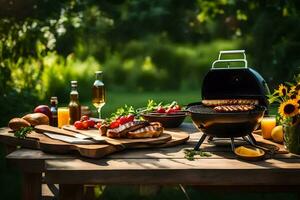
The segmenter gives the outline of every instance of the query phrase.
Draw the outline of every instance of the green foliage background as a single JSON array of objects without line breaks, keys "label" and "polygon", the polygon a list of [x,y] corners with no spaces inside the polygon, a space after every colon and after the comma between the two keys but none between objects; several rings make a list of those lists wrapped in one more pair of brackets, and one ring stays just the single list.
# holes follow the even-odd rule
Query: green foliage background
[{"label": "green foliage background", "polygon": [[288,80],[297,72],[300,62],[298,54],[300,48],[299,3],[290,0],[260,1],[216,0],[218,1],[200,0],[183,1],[177,0],[114,0],[110,1],[82,0],[59,1],[35,0],[22,1],[14,0],[0,0],[0,93],[1,117],[0,124],[5,124],[9,118],[18,113],[25,112],[32,109],[32,105],[43,103],[48,103],[50,96],[58,95],[60,103],[68,103],[69,81],[75,79],[79,81],[81,99],[86,102],[91,98],[89,89],[93,81],[93,71],[100,69],[104,71],[104,80],[109,91],[129,91],[138,93],[146,91],[164,91],[168,90],[183,91],[200,90],[202,79],[220,50],[233,49],[246,49],[250,64],[263,75],[271,87],[279,82]]}]

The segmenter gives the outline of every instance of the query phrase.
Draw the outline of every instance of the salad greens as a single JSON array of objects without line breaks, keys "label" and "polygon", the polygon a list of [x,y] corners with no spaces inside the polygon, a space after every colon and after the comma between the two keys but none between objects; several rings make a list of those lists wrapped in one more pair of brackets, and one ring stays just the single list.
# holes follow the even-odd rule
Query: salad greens
[{"label": "salad greens", "polygon": [[117,119],[122,116],[135,115],[135,117],[139,119],[140,118],[140,114],[146,112],[151,112],[156,110],[160,107],[165,109],[170,108],[171,108],[178,105],[179,104],[175,101],[171,102],[172,103],[165,104],[162,102],[160,102],[158,103],[151,99],[149,99],[146,107],[136,109],[132,106],[125,105],[122,107],[118,108],[115,112],[111,114],[112,115],[104,120],[108,123],[109,123]]}]

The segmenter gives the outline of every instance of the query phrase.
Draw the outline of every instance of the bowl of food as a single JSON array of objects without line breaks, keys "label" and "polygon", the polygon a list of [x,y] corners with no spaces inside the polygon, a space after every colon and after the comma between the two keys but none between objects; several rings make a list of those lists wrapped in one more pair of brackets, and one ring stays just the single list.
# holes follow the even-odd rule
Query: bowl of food
[{"label": "bowl of food", "polygon": [[140,116],[145,120],[149,122],[160,122],[164,128],[175,128],[180,126],[183,122],[187,114],[184,110],[181,109],[180,105],[175,101],[169,104],[157,103],[153,101],[149,101],[147,107],[139,109]]}]

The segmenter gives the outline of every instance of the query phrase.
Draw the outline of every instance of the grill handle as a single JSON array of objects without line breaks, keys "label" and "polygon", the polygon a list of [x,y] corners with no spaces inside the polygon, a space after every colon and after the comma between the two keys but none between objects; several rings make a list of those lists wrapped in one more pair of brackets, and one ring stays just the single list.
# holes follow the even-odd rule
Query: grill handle
[{"label": "grill handle", "polygon": [[[220,63],[228,63],[227,68],[230,68],[230,63],[233,62],[243,62],[244,64],[244,68],[247,68],[248,66],[247,60],[246,57],[245,50],[228,50],[226,51],[220,51],[219,54],[218,60],[214,61],[212,64],[212,68],[215,68],[215,64]],[[224,55],[225,54],[242,54],[243,56],[243,58],[241,59],[222,59],[222,55]]]}]

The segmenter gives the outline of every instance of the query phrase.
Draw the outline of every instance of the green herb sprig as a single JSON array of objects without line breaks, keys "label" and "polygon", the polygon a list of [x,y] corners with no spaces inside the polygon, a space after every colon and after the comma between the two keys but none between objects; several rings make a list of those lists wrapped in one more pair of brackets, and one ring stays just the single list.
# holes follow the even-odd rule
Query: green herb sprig
[{"label": "green herb sprig", "polygon": [[24,127],[14,133],[14,136],[18,138],[23,139],[25,138],[27,134],[34,130],[34,128],[32,127]]},{"label": "green herb sprig", "polygon": [[186,149],[184,149],[185,157],[188,160],[192,161],[194,160],[196,155],[199,155],[201,157],[209,157],[213,156],[211,154],[207,152],[203,152],[202,150]]}]

